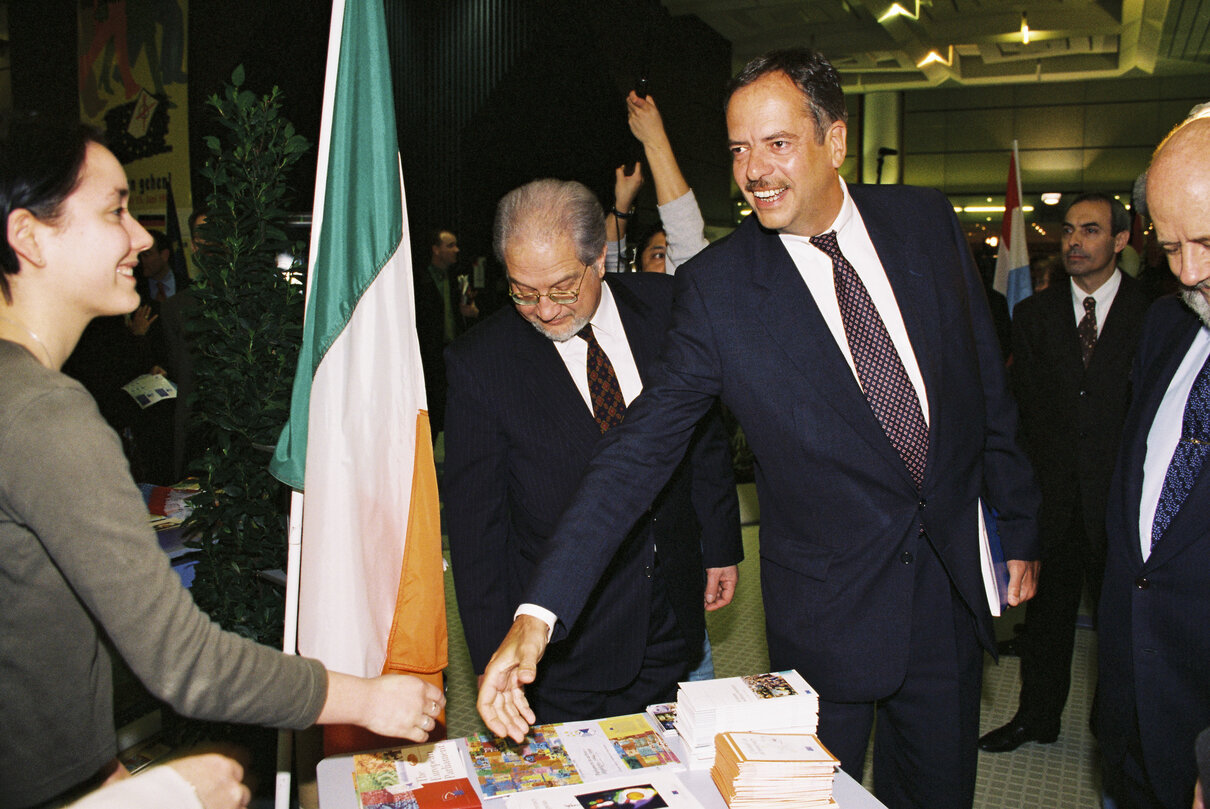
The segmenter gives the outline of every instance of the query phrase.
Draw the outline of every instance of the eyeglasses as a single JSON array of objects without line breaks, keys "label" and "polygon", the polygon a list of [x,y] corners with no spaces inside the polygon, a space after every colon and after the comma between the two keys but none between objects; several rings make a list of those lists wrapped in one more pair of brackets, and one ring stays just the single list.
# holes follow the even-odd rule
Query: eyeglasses
[{"label": "eyeglasses", "polygon": [[575,290],[551,290],[546,293],[535,293],[519,294],[510,290],[509,296],[516,305],[523,306],[532,306],[537,305],[542,297],[547,297],[551,303],[559,305],[569,305],[577,302],[580,289],[590,265],[586,265]]}]

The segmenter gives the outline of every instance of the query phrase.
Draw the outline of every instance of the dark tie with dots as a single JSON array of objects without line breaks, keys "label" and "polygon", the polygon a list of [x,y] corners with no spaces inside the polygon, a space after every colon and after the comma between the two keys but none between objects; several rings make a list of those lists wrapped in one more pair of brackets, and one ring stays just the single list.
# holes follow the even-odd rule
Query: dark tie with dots
[{"label": "dark tie with dots", "polygon": [[1192,385],[1184,410],[1181,436],[1166,472],[1152,527],[1151,547],[1155,547],[1179,510],[1201,472],[1210,444],[1210,358],[1208,358]]},{"label": "dark tie with dots", "polygon": [[1095,308],[1096,304],[1095,298],[1089,296],[1084,298],[1083,303],[1085,313],[1079,323],[1077,329],[1083,364],[1086,368],[1090,363],[1097,339],[1097,320]]},{"label": "dark tie with dots", "polygon": [[928,427],[924,420],[919,400],[891,338],[868,292],[852,266],[840,251],[834,231],[809,238],[812,243],[832,259],[834,283],[846,336],[861,385],[870,406],[888,438],[904,462],[918,489],[922,486],[928,447]]},{"label": "dark tie with dots", "polygon": [[595,337],[590,323],[576,335],[587,342],[587,360],[586,365],[589,389],[594,417],[602,433],[621,422],[626,408],[620,385],[612,364]]}]

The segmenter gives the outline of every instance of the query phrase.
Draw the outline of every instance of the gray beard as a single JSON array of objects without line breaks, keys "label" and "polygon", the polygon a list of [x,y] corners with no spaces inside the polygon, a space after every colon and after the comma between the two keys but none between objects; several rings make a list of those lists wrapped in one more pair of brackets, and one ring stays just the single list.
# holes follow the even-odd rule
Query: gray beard
[{"label": "gray beard", "polygon": [[1200,318],[1204,325],[1210,326],[1210,303],[1203,294],[1200,284],[1198,287],[1182,289],[1181,294],[1182,298],[1187,306]]},{"label": "gray beard", "polygon": [[562,343],[570,340],[576,336],[590,321],[592,317],[581,317],[577,316],[572,322],[571,327],[565,332],[557,334],[551,332],[539,321],[530,321],[531,325],[541,334],[545,337],[553,341]]}]

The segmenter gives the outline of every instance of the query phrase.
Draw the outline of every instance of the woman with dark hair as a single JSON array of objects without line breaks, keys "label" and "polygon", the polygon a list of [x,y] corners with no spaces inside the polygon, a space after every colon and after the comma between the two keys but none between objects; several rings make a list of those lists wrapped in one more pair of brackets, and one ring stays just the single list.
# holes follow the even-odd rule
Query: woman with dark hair
[{"label": "woman with dark hair", "polygon": [[95,317],[128,313],[139,305],[134,278],[138,255],[152,240],[127,210],[128,186],[122,167],[91,130],[52,125],[32,116],[12,120],[0,146],[0,212],[7,230],[0,257],[0,809],[57,804],[126,773],[115,758],[110,649],[118,653],[149,690],[185,716],[299,729],[317,722],[357,724],[384,735],[424,740],[445,704],[440,689],[409,676],[391,675],[369,679],[327,672],[320,662],[283,654],[222,630],[198,609],[173,572],[150,527],[142,498],[130,476],[117,435],[107,426],[85,388],[59,371],[87,324]]}]

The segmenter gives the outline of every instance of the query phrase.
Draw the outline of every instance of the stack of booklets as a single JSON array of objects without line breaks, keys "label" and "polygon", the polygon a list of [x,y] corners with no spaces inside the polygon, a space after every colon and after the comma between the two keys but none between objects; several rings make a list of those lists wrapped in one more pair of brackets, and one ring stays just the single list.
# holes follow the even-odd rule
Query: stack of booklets
[{"label": "stack of booklets", "polygon": [[793,807],[797,809],[836,806],[832,796],[834,778],[839,762],[812,734],[762,733],[722,733],[717,737],[715,762],[710,775],[730,809]]},{"label": "stack of booklets", "polygon": [[690,766],[697,768],[707,768],[715,761],[715,735],[719,733],[753,731],[759,732],[778,731],[813,733],[817,730],[819,703],[817,694],[794,669],[780,672],[710,680],[684,682],[679,685],[675,725],[677,734],[683,739]]}]

